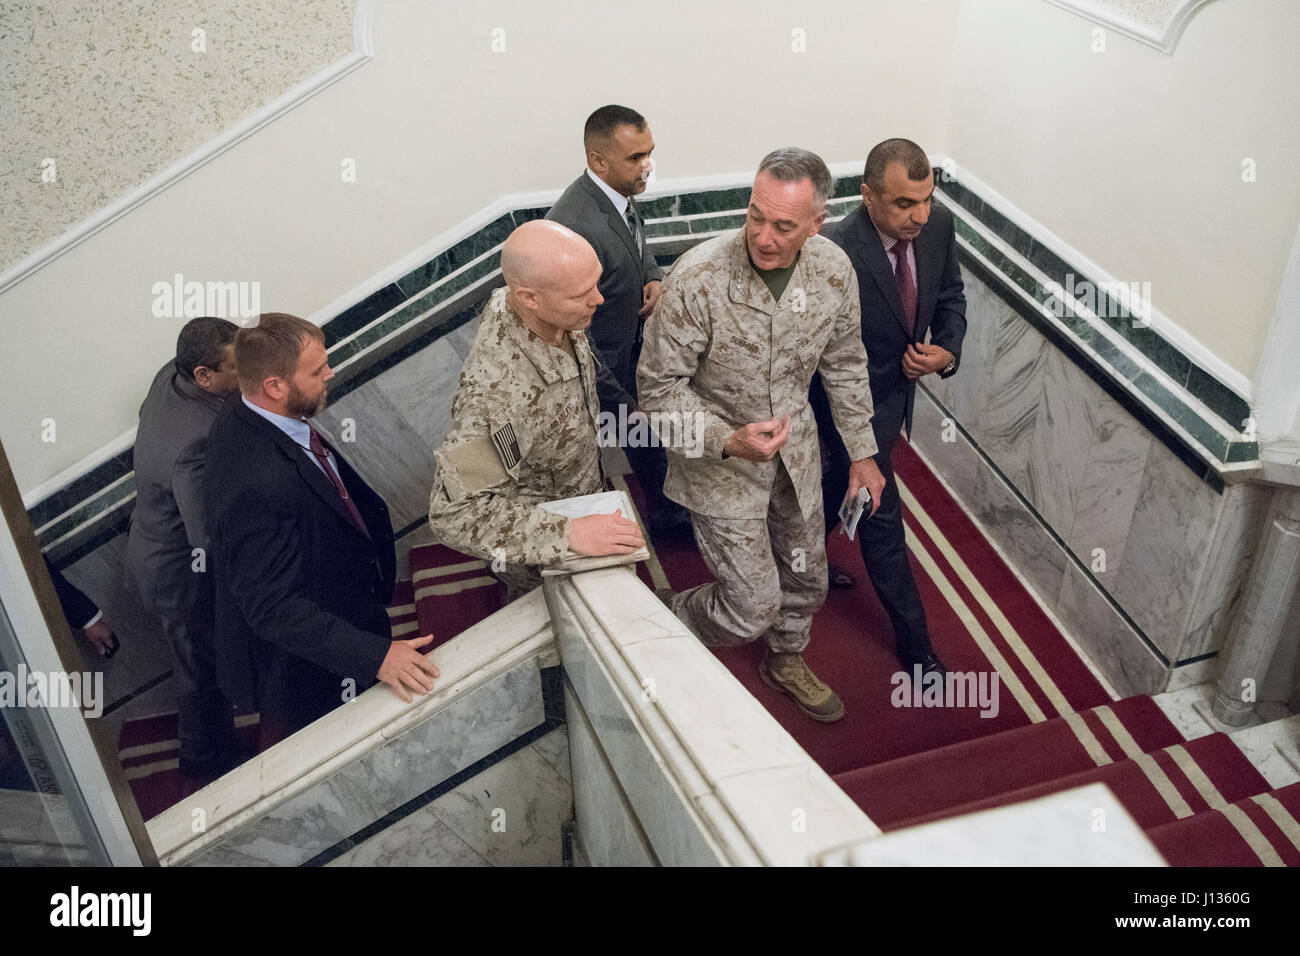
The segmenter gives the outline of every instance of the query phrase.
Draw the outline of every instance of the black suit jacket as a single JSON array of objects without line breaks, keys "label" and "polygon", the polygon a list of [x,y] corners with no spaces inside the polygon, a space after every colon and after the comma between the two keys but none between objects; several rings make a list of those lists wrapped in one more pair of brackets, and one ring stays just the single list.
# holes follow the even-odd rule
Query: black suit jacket
[{"label": "black suit jacket", "polygon": [[888,417],[890,412],[910,427],[916,382],[906,377],[900,364],[909,344],[927,340],[952,352],[957,361],[950,375],[960,365],[961,347],[966,328],[965,303],[952,216],[946,209],[934,203],[928,221],[914,241],[917,278],[917,314],[914,335],[906,329],[901,300],[891,264],[864,204],[836,223],[828,224],[821,232],[846,251],[857,273],[861,308],[862,334],[868,357],[871,392],[877,416]]},{"label": "black suit jacket", "polygon": [[292,732],[343,702],[344,678],[353,678],[358,692],[374,683],[381,663],[391,644],[391,629],[385,605],[391,599],[395,572],[393,535],[387,506],[332,447],[341,477],[366,524],[368,537],[356,527],[334,486],[301,446],[233,395],[211,429],[205,473],[205,510],[211,547],[209,569],[214,575],[218,673],[222,690],[239,705],[257,709]]},{"label": "black suit jacket", "polygon": [[643,304],[643,289],[646,283],[661,279],[663,274],[645,242],[643,252],[638,253],[636,242],[625,220],[585,170],[564,192],[545,217],[582,235],[594,247],[602,267],[598,289],[605,301],[595,312],[588,334],[589,340],[614,377],[598,376],[597,387],[603,408],[612,409],[620,403],[633,404],[635,391],[636,346],[642,322],[638,314]]}]

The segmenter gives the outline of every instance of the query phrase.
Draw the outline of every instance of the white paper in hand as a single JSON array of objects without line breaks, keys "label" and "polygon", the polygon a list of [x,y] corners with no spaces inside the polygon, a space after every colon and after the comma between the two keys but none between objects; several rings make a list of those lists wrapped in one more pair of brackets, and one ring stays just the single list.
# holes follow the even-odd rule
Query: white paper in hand
[{"label": "white paper in hand", "polygon": [[839,511],[839,516],[841,523],[841,528],[850,540],[854,539],[858,523],[871,500],[869,489],[863,485],[852,499],[846,494]]}]

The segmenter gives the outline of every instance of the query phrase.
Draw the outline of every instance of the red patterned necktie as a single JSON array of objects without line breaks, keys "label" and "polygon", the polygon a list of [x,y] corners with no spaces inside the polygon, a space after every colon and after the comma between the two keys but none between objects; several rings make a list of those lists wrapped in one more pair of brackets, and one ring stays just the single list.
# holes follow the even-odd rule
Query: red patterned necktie
[{"label": "red patterned necktie", "polygon": [[328,453],[320,436],[313,428],[309,428],[309,442],[311,451],[317,458],[323,470],[342,499],[349,512],[356,527],[369,538],[369,534],[364,521],[341,479],[329,462]]},{"label": "red patterned necktie", "polygon": [[914,335],[916,322],[917,304],[916,288],[912,276],[907,254],[909,240],[898,240],[891,251],[896,255],[895,277],[903,308],[904,317],[909,331]]}]

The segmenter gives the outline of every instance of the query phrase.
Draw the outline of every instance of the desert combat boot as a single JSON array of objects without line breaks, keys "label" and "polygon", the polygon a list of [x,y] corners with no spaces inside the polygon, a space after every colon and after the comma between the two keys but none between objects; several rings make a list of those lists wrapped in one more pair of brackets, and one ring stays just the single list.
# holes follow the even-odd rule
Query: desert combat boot
[{"label": "desert combat boot", "polygon": [[768,650],[759,668],[760,677],[767,684],[791,697],[805,714],[817,721],[827,723],[838,721],[844,716],[845,708],[839,697],[811,671],[799,652],[785,653]]}]

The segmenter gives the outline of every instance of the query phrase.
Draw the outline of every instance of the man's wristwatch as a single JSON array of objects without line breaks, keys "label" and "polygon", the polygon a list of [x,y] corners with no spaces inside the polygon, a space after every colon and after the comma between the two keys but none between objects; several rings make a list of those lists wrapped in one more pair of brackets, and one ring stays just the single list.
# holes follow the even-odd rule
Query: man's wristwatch
[{"label": "man's wristwatch", "polygon": [[949,374],[955,370],[956,364],[956,359],[954,358],[945,368],[941,370],[940,374],[945,375]]}]

